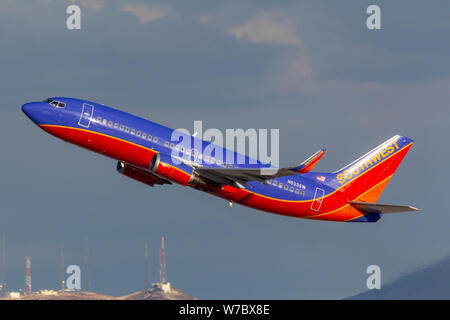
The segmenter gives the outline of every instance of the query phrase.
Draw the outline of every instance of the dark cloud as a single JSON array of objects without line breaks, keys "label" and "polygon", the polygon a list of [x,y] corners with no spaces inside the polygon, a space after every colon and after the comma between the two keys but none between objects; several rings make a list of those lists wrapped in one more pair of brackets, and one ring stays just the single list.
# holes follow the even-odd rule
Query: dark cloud
[{"label": "dark cloud", "polygon": [[[447,54],[448,45],[443,39],[448,30],[443,1],[435,5],[399,1],[394,4],[382,1],[383,31],[371,33],[365,27],[365,4],[356,1],[343,4],[284,2],[276,6],[271,2],[230,2],[222,7],[209,1],[192,5],[185,2],[154,2],[169,7],[170,16],[142,24],[133,14],[123,11],[122,1],[106,1],[101,9],[83,9],[82,31],[68,31],[65,27],[65,7],[69,3],[15,0],[0,3],[1,78],[0,83],[2,92],[0,146],[4,152],[1,192],[4,196],[0,218],[0,233],[6,232],[10,257],[8,273],[10,287],[17,288],[23,285],[24,255],[32,255],[36,288],[53,287],[57,278],[57,243],[63,241],[68,262],[83,265],[83,241],[87,235],[95,254],[93,260],[93,289],[110,294],[120,295],[142,288],[143,244],[150,241],[153,257],[161,234],[167,235],[169,279],[187,293],[200,298],[342,298],[361,291],[365,283],[365,268],[374,262],[383,265],[385,275],[392,278],[411,267],[433,261],[448,252],[446,183],[447,133],[449,90]],[[116,174],[114,161],[61,142],[39,130],[20,111],[21,103],[49,96],[70,96],[89,99],[127,110],[173,127],[192,128],[193,120],[204,120],[205,126],[220,128],[280,128],[281,164],[295,164],[322,146],[328,147],[328,153],[318,166],[318,170],[335,170],[396,133],[412,136],[416,143],[380,200],[385,202],[412,204],[423,210],[415,215],[390,215],[373,226],[297,220],[268,214],[237,206],[230,209],[225,201],[178,186],[149,188]],[[234,26],[244,25],[260,12],[277,9],[292,19],[310,65],[312,78],[297,79],[287,72],[299,56],[298,49],[289,45],[239,40],[227,31]]]}]

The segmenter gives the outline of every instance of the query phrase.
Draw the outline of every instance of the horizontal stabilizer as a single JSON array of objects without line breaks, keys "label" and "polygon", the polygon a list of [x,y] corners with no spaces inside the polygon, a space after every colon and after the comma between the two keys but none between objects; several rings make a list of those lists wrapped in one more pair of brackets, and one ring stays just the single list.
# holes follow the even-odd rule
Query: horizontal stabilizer
[{"label": "horizontal stabilizer", "polygon": [[399,205],[381,204],[374,203],[362,202],[349,201],[350,204],[355,208],[361,211],[367,212],[370,213],[375,213],[384,214],[401,212],[410,211],[416,211],[420,209],[410,206]]}]

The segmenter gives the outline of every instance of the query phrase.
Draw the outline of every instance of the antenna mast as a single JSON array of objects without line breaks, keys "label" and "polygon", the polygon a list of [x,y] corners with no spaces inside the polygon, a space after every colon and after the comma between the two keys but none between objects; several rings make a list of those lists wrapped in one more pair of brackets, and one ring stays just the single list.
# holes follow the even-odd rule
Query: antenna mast
[{"label": "antenna mast", "polygon": [[32,257],[29,256],[25,257],[26,261],[26,269],[25,288],[25,294],[27,294],[27,295],[32,293],[31,276],[31,258]]},{"label": "antenna mast", "polygon": [[149,254],[148,243],[146,243],[145,246],[145,282],[145,289],[143,290],[147,290],[150,286],[149,271]]},{"label": "antenna mast", "polygon": [[63,246],[62,242],[60,242],[59,247],[59,273],[58,286],[62,285],[61,286],[61,290],[64,290],[65,288],[65,281],[64,277],[65,273],[64,266],[64,255]]},{"label": "antenna mast", "polygon": [[6,238],[5,234],[3,234],[2,241],[2,271],[1,275],[2,277],[0,285],[0,293],[5,293],[6,291]]},{"label": "antenna mast", "polygon": [[86,244],[85,253],[85,261],[86,279],[86,291],[91,291],[91,279],[90,260],[90,249],[89,244],[88,237],[86,237],[85,246]]},{"label": "antenna mast", "polygon": [[160,281],[163,285],[164,284],[167,282],[166,267],[165,253],[164,236],[162,236],[162,246],[159,253],[160,271]]}]

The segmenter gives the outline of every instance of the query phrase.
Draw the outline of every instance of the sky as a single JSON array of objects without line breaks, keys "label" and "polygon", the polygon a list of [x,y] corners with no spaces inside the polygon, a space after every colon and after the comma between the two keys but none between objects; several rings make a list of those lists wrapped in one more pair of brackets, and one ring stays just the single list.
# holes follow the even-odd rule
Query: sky
[{"label": "sky", "polygon": [[[24,287],[25,256],[32,256],[33,290],[57,288],[58,280],[59,243],[64,246],[65,263],[83,266],[86,237],[92,252],[92,291],[117,296],[144,289],[144,244],[150,243],[152,275],[156,279],[156,256],[162,234],[166,239],[168,281],[186,293],[201,299],[341,299],[366,290],[367,265],[380,265],[383,284],[450,255],[448,176],[448,132],[450,87],[449,1],[276,1],[200,1],[76,0],[0,0],[0,109],[1,185],[0,233],[7,236],[7,284],[10,291]],[[115,161],[60,141],[37,128],[20,110],[21,104],[54,96],[65,96],[90,100],[123,110],[173,128],[193,128],[194,120],[203,120],[203,128],[275,128],[280,130],[280,165],[296,165],[323,146],[328,152],[316,167],[317,171],[335,171],[397,133],[416,141],[378,202],[406,204],[421,208],[419,212],[387,215],[374,225],[305,220],[278,216],[235,205],[231,209],[225,200],[176,185],[149,187],[117,174]],[[66,8],[73,3],[81,7],[81,30],[66,29]],[[368,30],[366,8],[373,3],[381,7],[381,30]]]}]

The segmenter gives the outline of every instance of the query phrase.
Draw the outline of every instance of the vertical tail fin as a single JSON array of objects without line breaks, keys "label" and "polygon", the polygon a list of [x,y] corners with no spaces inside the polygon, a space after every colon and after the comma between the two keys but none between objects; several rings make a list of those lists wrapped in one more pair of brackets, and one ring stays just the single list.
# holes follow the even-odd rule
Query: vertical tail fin
[{"label": "vertical tail fin", "polygon": [[396,135],[343,168],[333,173],[334,177],[332,183],[333,187],[340,188],[347,196],[352,201],[370,202],[375,203],[413,143],[413,140],[404,136]]}]

